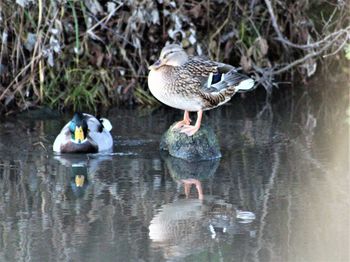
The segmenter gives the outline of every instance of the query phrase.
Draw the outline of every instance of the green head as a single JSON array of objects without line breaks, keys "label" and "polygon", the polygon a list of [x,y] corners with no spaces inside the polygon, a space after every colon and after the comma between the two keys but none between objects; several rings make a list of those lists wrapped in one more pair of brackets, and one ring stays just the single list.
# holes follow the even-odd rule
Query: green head
[{"label": "green head", "polygon": [[72,140],[76,143],[81,143],[85,140],[87,136],[88,128],[86,120],[83,114],[81,113],[75,113],[72,120],[71,121],[69,127],[70,133],[71,131],[71,136]]}]

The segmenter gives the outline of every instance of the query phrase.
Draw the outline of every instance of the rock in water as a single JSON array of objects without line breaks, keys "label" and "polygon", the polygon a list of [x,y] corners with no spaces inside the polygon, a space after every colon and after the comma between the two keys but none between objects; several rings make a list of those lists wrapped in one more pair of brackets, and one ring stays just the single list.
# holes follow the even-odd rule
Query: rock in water
[{"label": "rock in water", "polygon": [[168,153],[172,156],[190,161],[194,161],[209,160],[220,158],[221,154],[219,144],[215,134],[212,128],[208,126],[202,125],[200,129],[192,136],[190,137],[183,133],[180,133],[179,130],[172,130],[172,127],[176,124],[174,123],[163,135],[161,139],[160,148],[162,150],[168,151]]}]

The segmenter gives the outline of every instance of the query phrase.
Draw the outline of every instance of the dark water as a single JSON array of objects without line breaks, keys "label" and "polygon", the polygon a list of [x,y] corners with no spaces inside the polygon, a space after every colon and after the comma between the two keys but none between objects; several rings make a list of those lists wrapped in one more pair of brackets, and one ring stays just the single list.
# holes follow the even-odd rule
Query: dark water
[{"label": "dark water", "polygon": [[[220,160],[211,162],[189,163],[160,154],[158,148],[161,135],[181,114],[173,109],[141,110],[112,109],[108,116],[114,127],[112,131],[115,142],[114,154],[109,155],[55,156],[51,151],[54,138],[69,116],[59,117],[51,113],[29,113],[1,122],[0,131],[0,261],[350,261],[349,248],[350,244],[349,156],[349,126],[346,122],[349,96],[347,88],[338,88],[336,92],[322,93],[315,97],[305,93],[284,95],[268,106],[251,96],[244,99],[236,96],[231,104],[206,113],[204,122],[213,127],[220,141],[223,156]],[[238,209],[253,212],[256,217],[253,221],[239,220],[237,216]]]}]

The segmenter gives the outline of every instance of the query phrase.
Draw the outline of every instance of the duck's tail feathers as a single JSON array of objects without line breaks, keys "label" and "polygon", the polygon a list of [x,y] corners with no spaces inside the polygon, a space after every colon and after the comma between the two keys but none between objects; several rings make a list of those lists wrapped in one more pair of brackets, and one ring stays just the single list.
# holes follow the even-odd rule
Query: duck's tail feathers
[{"label": "duck's tail feathers", "polygon": [[109,132],[110,131],[112,130],[112,125],[108,119],[104,118],[100,118],[100,122],[102,123],[104,129]]},{"label": "duck's tail feathers", "polygon": [[238,84],[237,88],[236,86],[237,92],[243,93],[241,92],[246,92],[251,91],[255,89],[254,82],[254,80],[250,78],[245,80],[244,80]]},{"label": "duck's tail feathers", "polygon": [[236,72],[237,71],[232,70],[231,71],[224,75],[225,82],[227,82],[229,86],[235,87],[236,92],[246,92],[251,91],[255,88],[254,85],[254,80],[247,76]]}]

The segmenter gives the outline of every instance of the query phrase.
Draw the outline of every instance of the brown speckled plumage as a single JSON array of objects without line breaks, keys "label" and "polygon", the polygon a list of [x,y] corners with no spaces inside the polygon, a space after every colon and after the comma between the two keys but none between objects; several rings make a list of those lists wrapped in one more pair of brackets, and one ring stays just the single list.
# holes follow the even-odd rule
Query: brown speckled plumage
[{"label": "brown speckled plumage", "polygon": [[[211,109],[227,101],[234,95],[237,90],[235,87],[240,83],[236,81],[231,83],[227,82],[225,86],[219,90],[209,86],[207,86],[207,81],[210,74],[227,73],[231,70],[234,70],[233,67],[223,65],[203,58],[193,57],[189,57],[187,62],[180,66],[169,66],[165,65],[158,69],[165,84],[162,88],[166,89],[170,96],[173,94],[177,94],[188,98],[197,97],[203,101],[203,110]],[[248,78],[242,75],[241,81]]]}]

